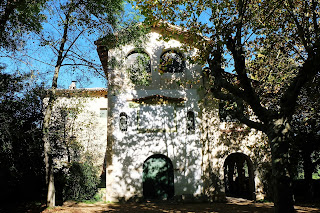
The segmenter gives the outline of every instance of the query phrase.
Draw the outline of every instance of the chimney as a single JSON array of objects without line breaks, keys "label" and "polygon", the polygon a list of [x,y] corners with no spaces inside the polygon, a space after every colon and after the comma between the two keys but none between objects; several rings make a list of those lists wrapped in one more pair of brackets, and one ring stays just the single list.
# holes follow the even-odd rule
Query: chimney
[{"label": "chimney", "polygon": [[70,90],[72,90],[76,89],[76,82],[78,81],[72,81],[69,87]]}]

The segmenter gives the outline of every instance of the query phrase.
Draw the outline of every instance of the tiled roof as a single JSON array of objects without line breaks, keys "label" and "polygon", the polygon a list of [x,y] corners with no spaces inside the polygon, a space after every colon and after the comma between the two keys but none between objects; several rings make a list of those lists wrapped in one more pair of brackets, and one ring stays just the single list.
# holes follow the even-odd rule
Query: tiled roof
[{"label": "tiled roof", "polygon": [[[81,88],[77,89],[56,89],[56,95],[59,97],[107,97],[108,91],[108,89],[106,88]],[[49,95],[49,92],[47,92],[47,95]],[[48,89],[47,91],[49,91]]]}]

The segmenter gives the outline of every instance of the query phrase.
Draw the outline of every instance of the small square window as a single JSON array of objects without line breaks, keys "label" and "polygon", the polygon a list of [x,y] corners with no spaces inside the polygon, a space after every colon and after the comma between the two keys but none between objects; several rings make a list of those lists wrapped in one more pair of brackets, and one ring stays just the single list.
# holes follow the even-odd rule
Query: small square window
[{"label": "small square window", "polygon": [[100,108],[100,118],[107,118],[107,109],[105,108]]}]

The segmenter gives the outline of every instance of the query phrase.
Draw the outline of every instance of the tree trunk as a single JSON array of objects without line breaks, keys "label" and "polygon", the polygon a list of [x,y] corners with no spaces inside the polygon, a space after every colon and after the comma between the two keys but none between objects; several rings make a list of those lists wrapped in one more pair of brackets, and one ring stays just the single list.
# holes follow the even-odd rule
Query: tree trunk
[{"label": "tree trunk", "polygon": [[57,65],[56,65],[53,79],[52,84],[52,88],[49,92],[49,97],[48,104],[46,108],[44,119],[43,130],[44,152],[45,157],[46,173],[46,182],[48,187],[47,198],[47,206],[50,207],[54,207],[55,205],[55,190],[54,179],[53,160],[51,147],[49,129],[52,112],[56,97],[55,90],[56,92],[58,78],[60,69],[62,62],[61,58],[59,56],[58,58]]},{"label": "tree trunk", "polygon": [[53,162],[51,146],[50,139],[49,128],[52,112],[53,107],[55,100],[55,89],[53,89],[53,90],[49,92],[50,96],[48,102],[45,112],[43,126],[43,131],[44,151],[45,160],[46,172],[46,183],[48,187],[47,198],[47,207],[54,207],[55,205],[55,192],[54,177]]},{"label": "tree trunk", "polygon": [[44,153],[45,157],[46,171],[46,182],[48,187],[47,196],[47,207],[55,207],[55,193],[54,176],[53,163],[51,145],[50,141],[49,128],[52,112],[53,106],[55,102],[56,96],[56,91],[59,73],[61,67],[64,59],[67,53],[64,54],[65,48],[64,48],[67,41],[68,31],[69,25],[69,21],[72,9],[70,7],[66,16],[65,23],[63,29],[64,30],[61,41],[58,53],[54,74],[52,81],[52,86],[49,92],[49,98],[47,107],[45,112],[43,128]]},{"label": "tree trunk", "polygon": [[[55,205],[55,191],[54,174],[52,162],[53,164],[52,159],[49,161],[51,165],[49,166],[50,172],[49,170],[48,185],[47,202],[47,206],[50,207],[54,207]],[[51,158],[51,157],[52,156],[48,157]]]},{"label": "tree trunk", "polygon": [[292,185],[292,179],[290,170],[289,153],[290,141],[292,136],[289,123],[284,119],[276,119],[273,123],[269,129],[269,134],[268,134],[270,145],[271,145],[272,163],[273,186],[274,190],[274,212],[278,213],[282,213],[284,212],[289,213],[294,212],[294,205]]}]

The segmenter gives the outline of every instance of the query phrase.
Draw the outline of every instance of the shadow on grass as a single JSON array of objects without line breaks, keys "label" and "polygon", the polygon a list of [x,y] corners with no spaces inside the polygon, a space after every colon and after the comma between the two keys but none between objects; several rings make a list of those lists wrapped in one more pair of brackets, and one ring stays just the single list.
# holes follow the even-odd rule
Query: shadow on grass
[{"label": "shadow on grass", "polygon": [[[225,213],[249,213],[247,212],[254,213],[273,213],[273,203],[181,203],[177,204],[161,203],[141,203],[139,204],[109,204],[107,210],[101,211],[102,213],[111,212],[179,212],[184,213],[189,212],[206,213],[204,212]],[[320,209],[307,207],[296,206],[295,208],[298,213],[303,213],[308,212],[313,213],[320,212]]]},{"label": "shadow on grass", "polygon": [[144,203],[142,204],[109,204],[107,210],[103,211],[103,213],[110,212],[182,212],[180,213],[187,212],[200,212],[198,213],[204,212],[227,213],[233,212],[237,213],[260,212],[273,213],[273,207],[265,205],[258,206],[255,204],[243,204],[243,205],[228,203],[192,203],[188,204],[184,203],[177,204],[155,203]]},{"label": "shadow on grass", "polygon": [[0,213],[38,213],[43,211],[46,209],[46,205],[41,202],[22,202],[16,203],[12,202],[12,203],[1,204],[0,207]]},{"label": "shadow on grass", "polygon": [[[273,203],[255,203],[251,201],[247,202],[238,202],[216,203],[185,203],[155,202],[133,203],[97,203],[93,204],[70,202],[66,202],[63,206],[59,206],[52,209],[45,209],[45,205],[20,205],[20,207],[8,209],[0,209],[0,213],[5,212],[21,213],[23,212],[34,213],[38,212],[49,213],[96,213],[119,212],[129,212],[133,213],[137,212],[142,213],[164,212],[173,213],[185,213],[189,212],[204,213],[208,212],[217,213],[273,213]],[[295,206],[296,211],[299,213],[313,213],[320,212],[320,209],[311,207]]]}]

